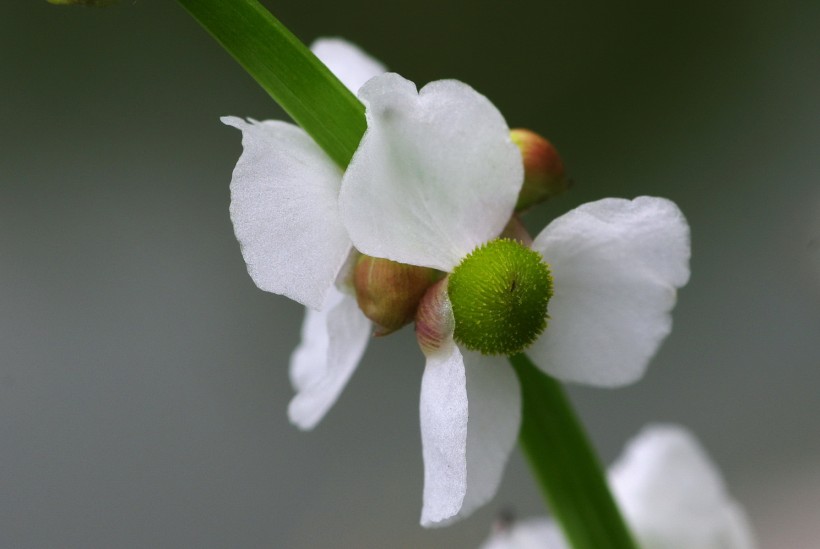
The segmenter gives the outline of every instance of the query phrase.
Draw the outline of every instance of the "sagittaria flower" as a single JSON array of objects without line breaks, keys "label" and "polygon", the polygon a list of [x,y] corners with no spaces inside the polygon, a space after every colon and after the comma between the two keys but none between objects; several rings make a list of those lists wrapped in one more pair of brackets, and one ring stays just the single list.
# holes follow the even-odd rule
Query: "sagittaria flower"
[{"label": "sagittaria flower", "polygon": [[452,274],[430,290],[417,315],[417,332],[427,359],[422,382],[420,411],[425,471],[423,525],[443,524],[470,512],[493,496],[518,433],[521,404],[517,378],[503,356],[525,350],[539,367],[558,379],[602,386],[620,386],[637,380],[671,328],[670,312],[678,289],[689,280],[689,228],[682,214],[672,202],[663,198],[606,199],[581,206],[550,223],[533,241],[531,249],[510,240],[496,240],[512,217],[522,180],[520,153],[509,139],[509,130],[502,116],[487,99],[459,81],[433,82],[418,92],[412,83],[392,73],[372,78],[358,93],[366,108],[368,129],[345,174],[339,198],[342,221],[356,248],[366,254],[408,264],[431,267]]},{"label": "sagittaria flower", "polygon": [[[358,254],[452,274],[429,291],[417,325],[427,360],[422,380],[420,408],[425,477],[422,525],[443,525],[466,515],[493,496],[518,432],[521,405],[517,377],[497,354],[526,350],[542,368],[560,379],[613,387],[636,380],[671,327],[670,313],[677,289],[688,279],[688,226],[676,206],[665,199],[643,197],[633,201],[609,199],[586,205],[554,221],[533,241],[532,250],[508,240],[494,241],[509,223],[524,180],[522,156],[503,117],[489,100],[465,84],[453,80],[433,82],[418,92],[412,83],[394,74],[374,75],[381,67],[368,59],[369,69],[350,70],[362,54],[345,43],[335,42],[325,59],[342,59],[355,80],[346,82],[352,89],[372,75],[358,93],[366,108],[368,129],[344,175],[301,129],[281,122],[247,123],[232,117],[224,121],[243,130],[244,151],[233,174],[231,215],[249,272],[260,288],[288,296],[312,308],[305,317],[302,343],[291,359],[291,377],[297,392],[288,410],[293,423],[311,429],[334,403],[362,356],[371,327],[352,296],[351,265]],[[501,333],[472,333],[469,323],[484,326],[482,310],[475,314],[473,305],[486,305],[483,295],[491,297],[489,313]]]},{"label": "sagittaria flower", "polygon": [[[640,547],[644,549],[755,549],[754,537],[742,508],[727,492],[720,473],[692,434],[684,428],[673,425],[654,425],[646,427],[630,442],[622,455],[609,470],[609,484],[627,523]],[[551,519],[537,518],[510,524],[501,523],[494,534],[482,545],[482,549],[564,549],[569,547],[557,525]]]}]

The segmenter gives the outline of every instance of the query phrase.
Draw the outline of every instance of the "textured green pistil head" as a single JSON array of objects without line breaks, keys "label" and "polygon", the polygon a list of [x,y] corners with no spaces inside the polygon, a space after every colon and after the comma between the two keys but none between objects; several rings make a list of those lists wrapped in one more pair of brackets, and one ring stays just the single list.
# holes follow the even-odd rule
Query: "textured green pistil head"
[{"label": "textured green pistil head", "polygon": [[552,295],[552,279],[549,269],[539,253],[509,239],[499,239],[480,246],[464,258],[449,277],[448,292],[455,321],[454,337],[457,342],[472,350],[491,355],[512,355],[520,352],[533,343],[546,327],[548,302]]}]

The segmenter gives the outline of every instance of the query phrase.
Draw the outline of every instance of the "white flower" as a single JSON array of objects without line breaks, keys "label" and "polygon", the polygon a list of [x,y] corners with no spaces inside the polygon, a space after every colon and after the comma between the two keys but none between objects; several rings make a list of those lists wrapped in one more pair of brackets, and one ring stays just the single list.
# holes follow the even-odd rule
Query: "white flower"
[{"label": "white flower", "polygon": [[[609,470],[609,484],[636,541],[642,549],[752,549],[756,547],[750,526],[740,505],[728,494],[719,473],[693,435],[683,428],[670,425],[658,425],[645,428],[627,447],[620,459]],[[481,549],[564,549],[569,547],[556,524],[548,519],[530,519],[496,531],[483,545]]]},{"label": "white flower", "polygon": [[[232,117],[224,121],[243,130],[244,150],[233,175],[231,215],[249,272],[260,288],[290,297],[311,308],[305,318],[302,343],[291,359],[291,377],[297,392],[288,410],[293,423],[311,429],[334,403],[360,360],[371,327],[352,298],[345,268],[353,246],[368,255],[449,272],[474,248],[497,237],[512,215],[523,178],[521,153],[509,138],[509,128],[496,107],[470,87],[457,81],[435,81],[418,92],[412,83],[394,74],[375,75],[384,69],[348,43],[327,40],[313,48],[340,75],[339,61],[347,68],[342,77],[353,90],[371,77],[358,93],[366,107],[368,130],[344,175],[301,129],[281,122],[248,123]],[[528,351],[542,369],[562,379],[612,387],[637,380],[671,326],[670,313],[677,289],[688,279],[688,226],[676,206],[664,199],[643,197],[632,201],[610,199],[588,204],[552,222],[532,244],[551,266],[555,294],[549,306],[550,327]],[[425,480],[422,525],[442,525],[468,514],[493,496],[518,432],[521,405],[518,379],[502,358],[472,353],[447,337],[437,352],[427,353],[420,403]]]},{"label": "white flower", "polygon": [[[418,92],[413,84],[397,75],[388,73],[371,79],[358,93],[366,107],[368,129],[344,176],[339,202],[343,222],[357,250],[369,255],[450,272],[479,245],[497,237],[511,217],[522,181],[521,154],[509,139],[509,129],[494,105],[467,85],[453,81],[433,82]],[[671,326],[670,311],[676,300],[676,289],[688,282],[689,232],[685,219],[672,201],[644,196],[633,200],[607,199],[585,205],[555,220],[537,236],[532,246],[551,267],[555,292],[549,304],[549,327],[527,352],[544,371],[562,380],[605,386],[623,385],[639,378]],[[470,512],[494,495],[508,456],[516,440],[520,419],[520,396],[517,378],[503,357],[483,356],[446,339],[437,351],[428,353],[422,384],[420,408],[425,477],[422,525],[445,524]]]},{"label": "white flower", "polygon": [[[337,199],[343,172],[300,127],[280,121],[248,122],[235,117],[224,117],[223,122],[242,130],[244,150],[236,165],[231,184],[231,219],[250,275],[260,289],[286,296],[307,306],[302,332],[302,341],[291,357],[291,380],[296,392],[288,411],[291,421],[302,429],[312,429],[335,402],[361,359],[371,331],[371,324],[359,310],[344,267],[353,247],[338,213]],[[385,71],[384,67],[351,44],[339,39],[320,39],[312,45],[313,52],[354,92],[368,79]]]}]

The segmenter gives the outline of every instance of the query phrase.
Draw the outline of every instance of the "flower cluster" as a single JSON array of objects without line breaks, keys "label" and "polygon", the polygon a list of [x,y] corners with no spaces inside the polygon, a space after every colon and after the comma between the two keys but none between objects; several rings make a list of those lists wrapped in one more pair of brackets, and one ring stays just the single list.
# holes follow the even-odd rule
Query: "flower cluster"
[{"label": "flower cluster", "polygon": [[[525,183],[526,136],[513,134],[494,104],[466,84],[452,80],[432,82],[421,89],[342,40],[320,40],[312,49],[366,106],[367,130],[348,168],[343,171],[298,127],[277,121],[256,122],[227,117],[222,121],[243,131],[243,151],[232,176],[231,217],[251,278],[262,289],[289,297],[307,306],[301,343],[291,358],[291,379],[297,392],[289,408],[290,419],[302,429],[311,429],[333,405],[358,364],[371,333],[388,333],[416,315],[418,337],[427,361],[421,381],[420,416],[425,474],[422,525],[443,525],[468,514],[493,496],[518,434],[521,410],[519,382],[503,356],[525,350],[542,370],[561,380],[613,387],[637,381],[669,330],[677,290],[689,280],[689,228],[679,209],[665,198],[641,197],[631,200],[611,198],[586,204],[554,220],[532,240],[515,229],[515,206],[529,206],[540,195]],[[380,301],[369,286],[379,268],[407,287],[411,312],[376,317]]]},{"label": "flower cluster", "polygon": [[[640,547],[644,549],[754,549],[755,544],[751,529],[740,505],[729,496],[718,471],[693,436],[681,427],[670,425],[653,425],[646,428],[629,443],[623,455],[609,470],[609,485]],[[512,523],[500,523],[491,537],[482,545],[482,549],[564,549],[569,547],[557,525],[549,519],[541,518]]]}]

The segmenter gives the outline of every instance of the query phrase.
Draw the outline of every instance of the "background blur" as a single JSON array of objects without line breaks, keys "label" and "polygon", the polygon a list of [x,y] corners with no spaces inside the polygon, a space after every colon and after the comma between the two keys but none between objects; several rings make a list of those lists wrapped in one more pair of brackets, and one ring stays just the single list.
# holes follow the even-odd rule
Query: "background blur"
[{"label": "background blur", "polygon": [[[496,500],[466,521],[432,532],[420,528],[422,466],[417,414],[422,357],[409,330],[372,343],[358,372],[327,419],[312,433],[301,433],[287,422],[287,356],[298,340],[302,307],[256,288],[247,274],[228,217],[228,182],[241,148],[239,133],[218,123],[220,114],[282,119],[280,109],[176,3],[136,0],[103,10],[57,7],[33,0],[0,5],[0,547],[288,547],[474,547],[485,537],[497,512],[510,507],[520,516],[543,514],[543,506],[519,452],[515,452]],[[641,383],[620,391],[573,388],[571,393],[606,463],[648,421],[675,421],[693,429],[723,471],[732,492],[746,507],[765,549],[820,548],[820,167],[820,4],[603,2],[542,1],[443,3],[439,0],[385,1],[266,2],[278,17],[306,42],[323,35],[345,36],[418,84],[447,76],[464,80],[489,97],[513,125],[529,127],[554,140],[577,183],[572,192],[529,215],[531,229],[583,202],[607,196],[663,195],[678,202],[693,229],[692,280],[679,294],[674,330]]]}]

